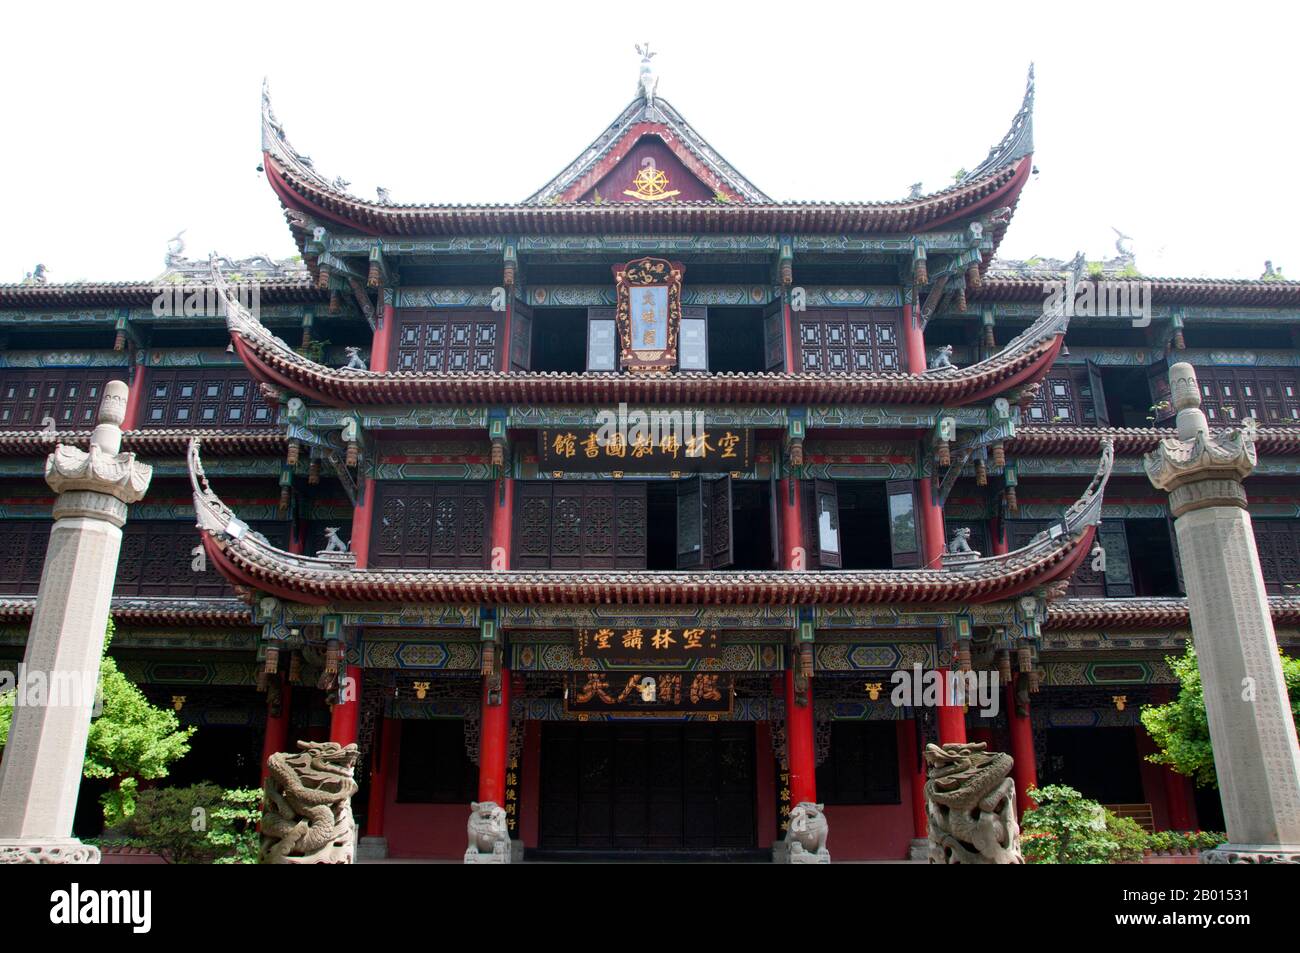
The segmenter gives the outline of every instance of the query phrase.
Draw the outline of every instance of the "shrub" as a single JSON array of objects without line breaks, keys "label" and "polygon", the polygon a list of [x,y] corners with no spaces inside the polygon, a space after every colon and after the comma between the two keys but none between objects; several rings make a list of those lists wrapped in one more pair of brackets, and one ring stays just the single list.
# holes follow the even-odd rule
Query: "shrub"
[{"label": "shrub", "polygon": [[169,857],[172,863],[256,863],[259,840],[256,830],[261,792],[256,789],[224,789],[208,781],[186,787],[156,788],[139,791],[135,796],[133,814],[116,816],[116,834],[134,846],[144,847]]},{"label": "shrub", "polygon": [[1118,816],[1106,809],[1105,814],[1107,832],[1115,841],[1117,849],[1111,861],[1117,863],[1125,863],[1140,862],[1148,846],[1149,836],[1132,818]]},{"label": "shrub", "polygon": [[1037,807],[1025,813],[1022,819],[1022,829],[1029,834],[1043,834],[1050,835],[1034,842],[1032,863],[1102,864],[1112,862],[1121,847],[1108,829],[1106,811],[1099,803],[1083,797],[1080,792],[1066,785],[1049,785],[1042,788],[1031,788],[1028,794]]}]

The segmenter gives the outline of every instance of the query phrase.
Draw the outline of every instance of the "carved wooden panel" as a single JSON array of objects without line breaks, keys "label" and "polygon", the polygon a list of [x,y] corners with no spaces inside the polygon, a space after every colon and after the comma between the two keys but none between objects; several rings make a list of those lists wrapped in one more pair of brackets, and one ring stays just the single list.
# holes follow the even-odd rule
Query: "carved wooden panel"
[{"label": "carved wooden panel", "polygon": [[1300,422],[1300,392],[1297,388],[1297,373],[1292,370],[1267,370],[1216,366],[1196,368],[1202,394],[1202,407],[1210,423],[1227,426],[1251,416],[1261,423],[1283,423]]},{"label": "carved wooden panel", "polygon": [[1294,594],[1294,589],[1287,587],[1300,584],[1300,520],[1268,519],[1255,519],[1252,523],[1263,576],[1268,592],[1276,594]]},{"label": "carved wooden panel", "polygon": [[[204,556],[201,560],[194,551],[201,544],[198,531],[191,520],[133,520],[124,527],[114,594],[121,596],[226,596],[231,594],[231,587]],[[287,545],[288,531],[286,524],[259,523],[250,525],[253,530],[262,534],[275,546],[283,548]]]},{"label": "carved wooden panel", "polygon": [[499,368],[501,339],[503,334],[501,315],[487,310],[448,309],[439,311],[425,310],[405,310],[399,313],[398,322],[393,339],[392,369],[396,371],[448,373],[489,372]]},{"label": "carved wooden panel", "polygon": [[376,489],[376,510],[371,542],[370,564],[377,568],[488,568],[490,561],[490,484],[485,482],[445,483],[379,482]]},{"label": "carved wooden panel", "polygon": [[0,523],[0,594],[11,595],[35,595],[38,590],[52,522],[45,520],[9,520]]},{"label": "carved wooden panel", "polygon": [[142,427],[192,427],[253,428],[272,427],[276,425],[276,412],[263,399],[256,384],[243,368],[229,367],[206,368],[151,369],[146,380],[147,394]]},{"label": "carved wooden panel", "polygon": [[637,481],[604,483],[589,481],[522,481],[517,484],[512,555],[513,569],[545,569],[646,568],[646,483]]},{"label": "carved wooden panel", "polygon": [[126,369],[96,369],[55,368],[51,369],[6,369],[0,372],[0,430],[44,430],[46,418],[52,418],[57,428],[61,430],[93,428],[104,385],[109,379],[125,379]]},{"label": "carved wooden panel", "polygon": [[868,373],[900,370],[900,313],[895,310],[837,309],[814,309],[798,315],[798,338],[799,370],[808,373]]}]

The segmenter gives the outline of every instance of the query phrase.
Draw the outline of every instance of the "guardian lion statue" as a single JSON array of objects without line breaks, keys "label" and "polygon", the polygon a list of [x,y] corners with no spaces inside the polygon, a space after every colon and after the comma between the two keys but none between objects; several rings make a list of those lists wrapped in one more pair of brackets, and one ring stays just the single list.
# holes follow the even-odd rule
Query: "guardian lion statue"
[{"label": "guardian lion statue", "polygon": [[805,801],[794,806],[791,812],[785,842],[789,850],[789,864],[830,864],[831,858],[826,846],[828,837],[828,823],[824,813],[824,805]]},{"label": "guardian lion statue", "polygon": [[471,812],[467,826],[468,844],[464,860],[465,864],[509,864],[511,855],[511,844],[505,810],[494,801],[471,802]]},{"label": "guardian lion statue", "polygon": [[934,864],[1023,864],[1015,805],[1015,785],[1010,775],[1014,762],[1006,753],[987,751],[987,743],[927,744],[925,755],[928,768],[928,778],[924,788],[927,807],[929,838],[929,862]]},{"label": "guardian lion statue", "polygon": [[342,746],[333,742],[297,741],[298,753],[282,752],[272,754],[267,761],[268,777],[265,785],[261,826],[262,842],[260,862],[266,864],[346,864],[353,863],[356,826],[352,815],[351,800],[358,788],[352,774],[359,754],[357,744]]}]

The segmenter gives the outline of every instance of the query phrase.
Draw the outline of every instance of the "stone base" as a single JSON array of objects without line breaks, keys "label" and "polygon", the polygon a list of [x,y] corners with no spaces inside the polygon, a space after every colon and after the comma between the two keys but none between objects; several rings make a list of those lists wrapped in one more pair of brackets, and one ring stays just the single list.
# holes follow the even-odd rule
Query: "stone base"
[{"label": "stone base", "polygon": [[908,860],[915,862],[929,862],[930,841],[926,838],[915,838],[910,843],[909,847]]},{"label": "stone base", "polygon": [[505,849],[495,851],[491,853],[481,853],[475,848],[468,848],[464,856],[464,863],[468,865],[491,864],[511,864],[513,852],[509,846],[503,845]]},{"label": "stone base", "polygon": [[361,837],[358,842],[355,855],[356,861],[366,861],[383,860],[388,858],[388,843],[386,837]]},{"label": "stone base", "polygon": [[98,847],[84,844],[75,838],[57,839],[23,838],[10,839],[0,839],[0,864],[97,864],[101,862],[101,855]]},{"label": "stone base", "polygon": [[815,853],[804,850],[802,845],[794,844],[792,850],[792,843],[787,841],[775,841],[772,846],[772,863],[777,864],[828,864],[832,862],[829,852],[824,849]]},{"label": "stone base", "polygon": [[1200,862],[1206,864],[1300,864],[1300,845],[1269,845],[1225,843],[1214,849],[1200,852]]},{"label": "stone base", "polygon": [[522,839],[511,839],[511,863],[522,863],[524,860],[525,847]]}]

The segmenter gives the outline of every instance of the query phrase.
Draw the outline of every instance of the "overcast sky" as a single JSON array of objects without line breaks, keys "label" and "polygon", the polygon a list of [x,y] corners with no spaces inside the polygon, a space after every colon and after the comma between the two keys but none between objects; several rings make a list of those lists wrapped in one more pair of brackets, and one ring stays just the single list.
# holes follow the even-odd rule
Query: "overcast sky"
[{"label": "overcast sky", "polygon": [[361,197],[383,184],[397,202],[520,201],[558,172],[612,120],[635,94],[639,40],[651,42],[664,96],[741,172],[776,199],[876,200],[901,198],[918,179],[928,191],[947,186],[958,168],[973,168],[1006,130],[1021,100],[1027,64],[1037,65],[1036,176],[1026,187],[1001,255],[1112,256],[1115,226],[1133,237],[1140,270],[1149,275],[1258,277],[1267,258],[1300,279],[1297,90],[1297,4],[979,3],[654,2],[429,4],[318,3],[8,5],[0,77],[6,125],[1,157],[0,282],[18,281],[40,261],[53,281],[149,279],[161,271],[167,238],[184,228],[189,256],[296,253],[278,202],[259,172],[259,84],[268,75],[276,111],[291,140],[329,178],[341,173]]}]

